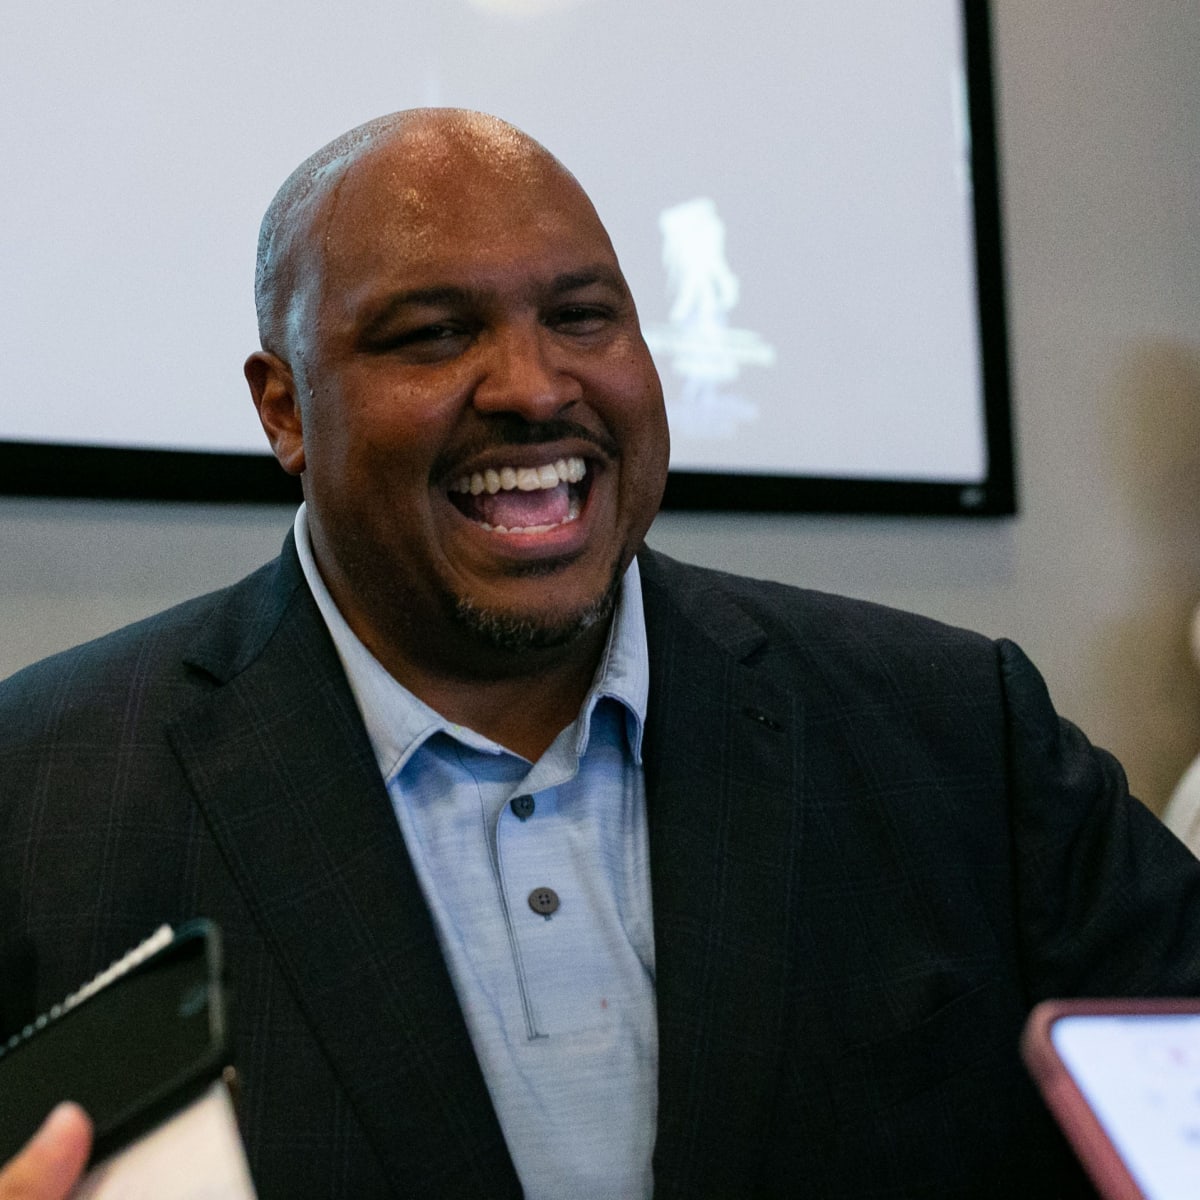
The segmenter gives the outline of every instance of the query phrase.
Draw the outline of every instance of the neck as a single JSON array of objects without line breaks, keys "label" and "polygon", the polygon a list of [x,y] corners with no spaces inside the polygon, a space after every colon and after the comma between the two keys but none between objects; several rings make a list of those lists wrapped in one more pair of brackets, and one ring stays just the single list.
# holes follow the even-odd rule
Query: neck
[{"label": "neck", "polygon": [[434,670],[370,646],[376,657],[401,684],[449,721],[468,727],[529,760],[536,762],[562,730],[575,720],[591,685],[609,628],[602,624],[553,654],[545,652],[524,656],[519,668],[510,663],[508,671],[458,673]]}]

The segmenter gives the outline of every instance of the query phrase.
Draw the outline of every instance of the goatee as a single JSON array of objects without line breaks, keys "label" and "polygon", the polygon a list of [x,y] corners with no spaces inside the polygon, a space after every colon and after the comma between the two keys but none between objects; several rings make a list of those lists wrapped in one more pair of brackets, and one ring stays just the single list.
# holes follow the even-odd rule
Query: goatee
[{"label": "goatee", "polygon": [[537,620],[510,613],[492,611],[478,607],[470,597],[458,597],[455,603],[455,615],[461,624],[492,649],[512,654],[551,649],[566,645],[610,618],[614,610],[622,576],[622,572],[615,572],[613,578],[605,592],[585,608]]}]

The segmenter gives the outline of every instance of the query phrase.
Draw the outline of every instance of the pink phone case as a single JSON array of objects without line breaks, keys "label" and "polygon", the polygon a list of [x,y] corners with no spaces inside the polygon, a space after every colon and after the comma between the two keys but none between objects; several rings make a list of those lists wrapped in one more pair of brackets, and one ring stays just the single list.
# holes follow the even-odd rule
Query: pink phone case
[{"label": "pink phone case", "polygon": [[1082,999],[1044,1002],[1035,1007],[1028,1018],[1021,1040],[1022,1056],[1048,1106],[1101,1195],[1108,1200],[1146,1200],[1143,1193],[1056,1049],[1051,1034],[1053,1023],[1064,1016],[1177,1015],[1200,1012],[1200,999]]}]

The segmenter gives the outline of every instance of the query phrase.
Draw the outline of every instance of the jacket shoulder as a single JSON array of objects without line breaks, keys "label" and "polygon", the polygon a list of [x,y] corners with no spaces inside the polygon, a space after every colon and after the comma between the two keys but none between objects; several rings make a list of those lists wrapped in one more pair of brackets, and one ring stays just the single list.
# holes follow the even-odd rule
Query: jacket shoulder
[{"label": "jacket shoulder", "polygon": [[998,645],[987,636],[924,616],[868,601],[682,563],[656,552],[643,552],[639,559],[648,608],[657,620],[663,613],[695,623],[718,639],[731,637],[747,646],[762,644],[764,655],[799,653],[809,665],[828,658],[845,667],[855,663],[882,666],[946,654],[959,659],[976,660],[994,674]]}]

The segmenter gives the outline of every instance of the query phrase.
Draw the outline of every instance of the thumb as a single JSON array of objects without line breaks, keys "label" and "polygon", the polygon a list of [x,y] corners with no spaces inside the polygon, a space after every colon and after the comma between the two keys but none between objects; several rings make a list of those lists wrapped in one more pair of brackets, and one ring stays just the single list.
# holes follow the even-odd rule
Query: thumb
[{"label": "thumb", "polygon": [[89,1119],[78,1105],[64,1102],[55,1108],[23,1150],[0,1171],[0,1200],[64,1200],[83,1172],[91,1148],[92,1128]]}]

